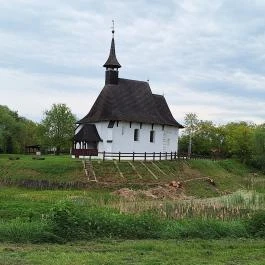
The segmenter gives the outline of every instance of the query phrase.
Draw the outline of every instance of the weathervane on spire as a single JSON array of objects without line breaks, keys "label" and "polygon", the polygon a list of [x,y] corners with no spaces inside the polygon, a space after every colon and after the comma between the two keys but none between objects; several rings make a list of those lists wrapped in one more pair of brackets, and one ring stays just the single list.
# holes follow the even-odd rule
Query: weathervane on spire
[{"label": "weathervane on spire", "polygon": [[112,30],[112,34],[114,38],[115,29],[114,26],[114,20],[112,20],[112,28],[111,26]]}]

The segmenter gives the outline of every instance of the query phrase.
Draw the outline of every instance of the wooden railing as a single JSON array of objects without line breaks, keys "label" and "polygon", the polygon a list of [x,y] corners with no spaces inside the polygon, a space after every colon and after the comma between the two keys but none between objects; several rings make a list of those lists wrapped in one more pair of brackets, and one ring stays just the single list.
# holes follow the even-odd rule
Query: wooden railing
[{"label": "wooden railing", "polygon": [[162,153],[163,152],[157,153],[154,152],[150,153],[146,152],[142,153],[132,152],[133,153],[109,152],[100,152],[98,153],[103,155],[103,161],[107,158],[111,158],[120,160],[126,158],[129,160],[145,160],[143,161],[150,160],[172,160],[177,158],[177,152],[173,152],[169,153],[168,152]]},{"label": "wooden railing", "polygon": [[112,159],[116,159],[120,161],[123,160],[133,160],[131,161],[140,160],[146,161],[149,160],[154,160],[152,161],[159,160],[175,160],[179,159],[183,160],[188,159],[212,159],[212,157],[210,156],[196,155],[187,156],[189,155],[186,153],[168,152],[133,152],[129,153],[117,152],[100,152],[99,153],[97,149],[72,149],[72,155],[75,155],[76,157],[83,156],[96,156],[100,155],[104,162],[107,158]]},{"label": "wooden railing", "polygon": [[103,161],[107,158],[122,160],[122,159],[126,159],[134,161],[137,160],[145,160],[143,161],[150,160],[154,160],[152,161],[159,160],[164,160],[191,159],[211,159],[211,157],[195,155],[188,156],[187,154],[179,154],[176,152],[158,152],[160,153],[154,152],[146,152],[142,153],[134,152],[130,153],[114,152],[100,152],[98,153],[102,155]]},{"label": "wooden railing", "polygon": [[72,149],[72,155],[75,155],[76,157],[83,156],[98,156],[98,150],[96,149]]}]

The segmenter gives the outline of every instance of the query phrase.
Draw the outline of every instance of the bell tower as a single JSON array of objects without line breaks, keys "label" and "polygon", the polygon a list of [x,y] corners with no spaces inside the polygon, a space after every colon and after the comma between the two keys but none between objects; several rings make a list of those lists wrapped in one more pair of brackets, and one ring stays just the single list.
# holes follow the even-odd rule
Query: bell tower
[{"label": "bell tower", "polygon": [[115,34],[114,25],[114,21],[111,22],[113,23],[112,30],[112,38],[110,51],[109,56],[106,62],[106,63],[102,66],[106,68],[105,75],[105,85],[111,84],[114,85],[118,84],[118,76],[119,72],[118,69],[122,67],[121,66],[118,61],[116,57],[115,49],[114,32]]}]

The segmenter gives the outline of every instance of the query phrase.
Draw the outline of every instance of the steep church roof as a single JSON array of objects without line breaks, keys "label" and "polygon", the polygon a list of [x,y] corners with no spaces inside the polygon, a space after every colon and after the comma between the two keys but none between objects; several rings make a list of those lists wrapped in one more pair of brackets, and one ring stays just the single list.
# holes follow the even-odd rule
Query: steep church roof
[{"label": "steep church roof", "polygon": [[93,124],[85,124],[79,132],[74,136],[74,140],[77,141],[97,142],[102,141],[102,140],[99,135],[95,125]]},{"label": "steep church roof", "polygon": [[180,128],[184,128],[173,117],[171,113],[164,97],[160,95],[153,94],[148,83],[146,82],[119,78],[117,85],[109,84],[105,85],[88,114],[78,122],[79,124],[103,121],[115,120],[133,122],[137,122],[150,123],[174,126]]},{"label": "steep church roof", "polygon": [[148,82],[118,78],[118,70],[121,66],[116,58],[114,36],[114,26],[113,24],[111,47],[109,56],[106,62],[103,66],[106,67],[106,74],[105,85],[88,114],[84,118],[77,122],[79,124],[84,124],[102,121],[121,121],[168,125],[180,128],[184,127],[176,121],[173,117],[165,99],[162,95],[153,95]]}]

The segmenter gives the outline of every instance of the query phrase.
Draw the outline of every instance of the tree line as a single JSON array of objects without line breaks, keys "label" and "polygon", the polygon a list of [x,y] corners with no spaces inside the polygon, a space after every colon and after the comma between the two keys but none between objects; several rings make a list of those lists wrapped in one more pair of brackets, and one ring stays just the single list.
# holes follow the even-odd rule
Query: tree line
[{"label": "tree line", "polygon": [[[189,156],[193,154],[197,155],[212,156],[214,155],[223,158],[238,158],[242,163],[247,163],[258,168],[265,170],[265,124],[257,125],[253,123],[243,121],[237,122],[231,122],[224,125],[215,125],[212,121],[200,120],[195,113],[188,113],[185,117],[185,128],[179,139],[179,153],[185,153]],[[43,150],[47,150],[52,149],[59,153],[63,150],[69,151],[74,133],[76,118],[65,104],[53,104],[50,110],[45,111],[41,122],[37,123],[20,116],[16,112],[11,110],[6,106],[0,106],[0,153],[24,153],[26,145],[41,145]]]},{"label": "tree line", "polygon": [[192,155],[192,154],[208,156],[216,156],[222,158],[238,158],[241,162],[246,163],[258,168],[265,170],[265,124],[257,125],[253,123],[244,121],[234,122],[230,122],[224,125],[215,125],[212,121],[200,120],[195,113],[188,113],[185,117],[185,128],[179,140],[179,153],[187,153],[187,155]]},{"label": "tree line", "polygon": [[76,118],[65,104],[53,104],[50,110],[45,110],[41,123],[34,122],[18,115],[17,111],[12,111],[6,106],[0,105],[0,153],[25,153],[25,146],[35,145],[39,145],[42,147],[42,151],[53,150],[57,153],[59,153],[64,150],[69,152],[69,151],[74,133]]}]

